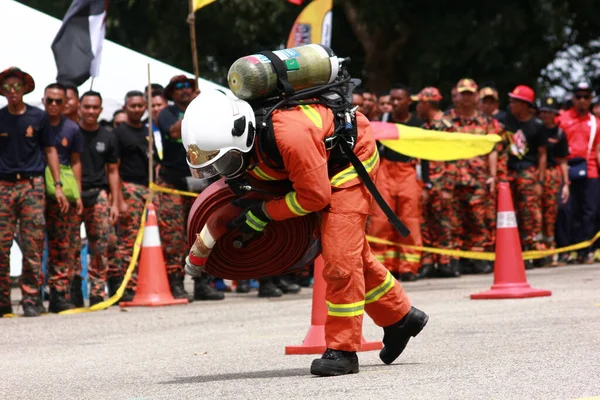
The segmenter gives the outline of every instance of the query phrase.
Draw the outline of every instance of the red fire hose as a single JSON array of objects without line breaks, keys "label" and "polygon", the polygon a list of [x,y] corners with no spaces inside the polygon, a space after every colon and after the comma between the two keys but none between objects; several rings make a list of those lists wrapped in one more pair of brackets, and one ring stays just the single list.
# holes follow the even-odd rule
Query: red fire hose
[{"label": "red fire hose", "polygon": [[[239,248],[234,247],[234,241],[240,237],[239,229],[229,231],[226,225],[243,211],[230,203],[235,197],[223,179],[219,180],[204,190],[193,203],[188,219],[188,242],[191,249],[198,234],[206,224],[216,242],[204,267],[209,274],[220,278],[236,280],[249,279],[258,279],[263,277],[280,275],[307,265],[320,255],[320,242],[318,238],[318,215],[314,213],[302,217],[270,222],[264,232]],[[273,196],[258,196],[266,199]]]}]

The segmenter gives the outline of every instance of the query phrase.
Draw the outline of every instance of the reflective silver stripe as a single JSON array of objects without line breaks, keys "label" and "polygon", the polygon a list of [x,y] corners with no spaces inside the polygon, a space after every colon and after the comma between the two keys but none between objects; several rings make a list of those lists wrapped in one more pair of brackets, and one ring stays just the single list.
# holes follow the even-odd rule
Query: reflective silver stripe
[{"label": "reflective silver stripe", "polygon": [[395,286],[395,281],[393,277],[389,271],[388,272],[386,278],[383,283],[374,288],[366,293],[365,300],[365,304],[369,304],[374,302],[378,300],[391,290]]}]

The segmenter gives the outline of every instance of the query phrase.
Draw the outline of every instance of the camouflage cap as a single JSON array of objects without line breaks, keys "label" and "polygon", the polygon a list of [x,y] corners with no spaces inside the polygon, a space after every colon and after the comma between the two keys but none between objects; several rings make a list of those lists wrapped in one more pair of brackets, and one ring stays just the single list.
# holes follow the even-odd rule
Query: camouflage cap
[{"label": "camouflage cap", "polygon": [[495,99],[495,100],[499,100],[499,96],[497,90],[493,88],[488,86],[483,88],[479,91],[479,95],[481,99],[483,99],[487,97],[491,97]]},{"label": "camouflage cap", "polygon": [[411,96],[412,100],[417,102],[420,101],[425,101],[438,102],[442,100],[443,98],[441,94],[437,88],[433,87],[427,87],[423,89],[416,95]]},{"label": "camouflage cap", "polygon": [[464,78],[459,81],[456,87],[457,91],[460,93],[464,92],[468,92],[477,93],[478,87],[475,81],[471,79],[467,78]]}]

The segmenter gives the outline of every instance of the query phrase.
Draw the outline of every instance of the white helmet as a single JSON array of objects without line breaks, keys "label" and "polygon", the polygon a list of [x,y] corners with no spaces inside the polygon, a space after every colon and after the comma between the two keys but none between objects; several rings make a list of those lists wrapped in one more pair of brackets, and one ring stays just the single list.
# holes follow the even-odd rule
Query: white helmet
[{"label": "white helmet", "polygon": [[187,153],[187,162],[194,177],[202,179],[206,179],[219,175],[231,178],[238,176],[245,171],[249,157],[249,153],[254,143],[255,133],[255,117],[251,106],[245,101],[229,97],[219,90],[204,90],[187,106],[182,123],[182,141]]}]

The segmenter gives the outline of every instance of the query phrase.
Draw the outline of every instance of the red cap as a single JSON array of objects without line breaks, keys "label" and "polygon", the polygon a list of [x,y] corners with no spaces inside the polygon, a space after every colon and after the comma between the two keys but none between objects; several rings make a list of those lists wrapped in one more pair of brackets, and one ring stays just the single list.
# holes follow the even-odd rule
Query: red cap
[{"label": "red cap", "polygon": [[530,87],[525,85],[519,85],[514,88],[512,92],[507,95],[514,99],[520,100],[533,105],[535,101],[535,94],[534,90]]}]

